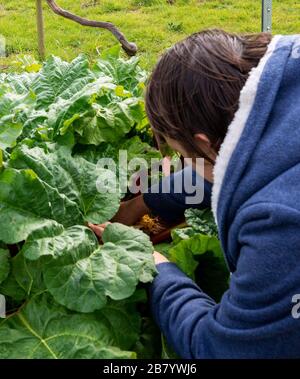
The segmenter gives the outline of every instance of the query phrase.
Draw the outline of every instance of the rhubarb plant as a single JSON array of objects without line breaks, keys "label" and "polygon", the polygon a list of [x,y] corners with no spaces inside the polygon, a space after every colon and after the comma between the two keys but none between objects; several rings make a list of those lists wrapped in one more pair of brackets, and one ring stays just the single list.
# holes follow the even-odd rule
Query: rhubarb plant
[{"label": "rhubarb plant", "polygon": [[91,64],[83,54],[70,63],[51,56],[36,73],[0,74],[0,148],[1,154],[0,177],[0,293],[6,297],[6,318],[0,321],[0,358],[119,358],[154,357],[152,342],[159,334],[154,326],[148,334],[150,320],[144,285],[151,282],[156,274],[152,253],[153,247],[148,236],[136,229],[116,223],[109,224],[100,242],[88,227],[88,223],[99,224],[110,220],[118,210],[123,196],[116,173],[97,164],[100,158],[118,159],[118,150],[125,147],[130,157],[150,158],[160,156],[157,150],[147,144],[143,134],[147,125],[143,97],[146,74],[139,66],[136,57],[126,61],[120,57],[117,49],[113,49]]}]

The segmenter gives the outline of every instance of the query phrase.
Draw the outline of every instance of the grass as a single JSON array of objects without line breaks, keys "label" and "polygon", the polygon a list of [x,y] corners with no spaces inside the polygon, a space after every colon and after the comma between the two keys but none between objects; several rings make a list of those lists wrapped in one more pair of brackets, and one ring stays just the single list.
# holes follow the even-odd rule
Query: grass
[{"label": "grass", "polygon": [[[162,52],[177,41],[192,33],[202,29],[216,27],[237,32],[259,32],[261,20],[261,0],[174,0],[174,4],[169,4],[167,0],[80,0],[75,2],[71,0],[56,0],[61,6],[75,13],[91,19],[113,22],[121,29],[129,40],[137,43],[142,64],[146,69],[151,69]],[[116,41],[110,33],[104,30],[82,27],[72,22],[55,15],[45,4],[44,9],[47,55],[54,54],[70,60],[82,52],[86,53],[92,58],[96,56],[98,52],[116,44]],[[7,57],[0,59],[0,65],[11,65],[19,54],[31,54],[37,58],[37,43],[34,0],[0,0],[0,34],[6,39]],[[300,32],[300,1],[284,0],[273,0],[273,33],[288,34]]]}]

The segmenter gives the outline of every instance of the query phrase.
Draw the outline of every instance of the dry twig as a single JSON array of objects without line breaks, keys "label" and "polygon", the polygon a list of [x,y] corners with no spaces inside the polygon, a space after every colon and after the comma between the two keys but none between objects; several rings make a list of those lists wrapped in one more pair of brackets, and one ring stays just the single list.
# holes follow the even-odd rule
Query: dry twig
[{"label": "dry twig", "polygon": [[63,9],[53,0],[46,0],[49,6],[56,14],[85,26],[100,28],[106,29],[110,31],[116,38],[120,43],[125,52],[130,56],[136,55],[137,51],[137,47],[135,43],[129,42],[121,31],[113,24],[109,22],[105,22],[89,20],[85,18],[75,15],[68,11]]}]

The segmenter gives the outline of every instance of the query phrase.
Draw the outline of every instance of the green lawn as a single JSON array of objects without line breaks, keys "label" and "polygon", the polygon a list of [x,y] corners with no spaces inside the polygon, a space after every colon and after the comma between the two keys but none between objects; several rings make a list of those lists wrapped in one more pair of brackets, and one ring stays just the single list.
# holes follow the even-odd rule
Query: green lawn
[{"label": "green lawn", "polygon": [[[174,0],[175,4],[168,4],[168,0],[98,0],[93,7],[93,0],[56,0],[61,6],[80,15],[97,20],[111,21],[121,28],[129,40],[138,44],[142,65],[147,68],[151,68],[162,51],[175,42],[192,33],[205,28],[218,27],[237,32],[260,32],[261,0]],[[69,60],[73,58],[81,52],[85,52],[92,57],[102,50],[115,44],[115,40],[109,32],[92,28],[83,27],[53,14],[45,4],[44,8],[47,54],[54,54]],[[0,0],[0,32],[6,39],[8,57],[0,59],[0,65],[11,65],[18,54],[31,54],[37,56],[36,39],[35,0]],[[300,32],[300,2],[289,0],[274,0],[273,32],[287,34]]]}]

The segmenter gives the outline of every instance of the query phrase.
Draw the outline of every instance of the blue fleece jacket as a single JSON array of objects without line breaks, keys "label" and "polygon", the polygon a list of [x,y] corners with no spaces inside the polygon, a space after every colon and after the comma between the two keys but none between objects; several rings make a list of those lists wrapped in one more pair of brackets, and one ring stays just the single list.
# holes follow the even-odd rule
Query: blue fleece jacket
[{"label": "blue fleece jacket", "polygon": [[215,168],[212,204],[224,253],[232,274],[229,288],[218,305],[204,293],[172,263],[164,263],[157,266],[159,273],[152,284],[150,292],[153,314],[169,343],[182,358],[300,358],[300,320],[294,312],[292,317],[293,296],[300,293],[300,36],[275,36],[266,54],[257,67],[251,73],[241,94],[240,105],[219,153]]}]

